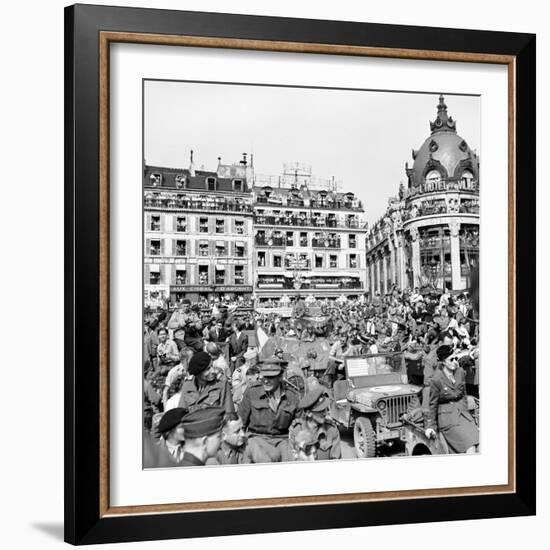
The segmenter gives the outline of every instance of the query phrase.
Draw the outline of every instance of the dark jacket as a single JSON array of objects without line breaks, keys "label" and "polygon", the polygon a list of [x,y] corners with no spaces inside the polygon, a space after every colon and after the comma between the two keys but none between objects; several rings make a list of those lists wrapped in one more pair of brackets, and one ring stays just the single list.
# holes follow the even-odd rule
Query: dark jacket
[{"label": "dark jacket", "polygon": [[248,348],[248,336],[242,331],[238,339],[235,333],[231,335],[229,339],[230,357],[236,357],[237,359],[236,366],[240,366],[239,362],[244,362],[243,357]]},{"label": "dark jacket", "polygon": [[197,387],[195,377],[190,377],[183,382],[181,390],[181,395],[178,406],[188,409],[191,412],[197,409],[207,407],[216,406],[224,408],[226,414],[231,414],[235,412],[234,405],[228,381],[224,377],[208,384],[200,390]]},{"label": "dark jacket", "polygon": [[269,405],[268,396],[261,383],[255,384],[249,387],[245,392],[239,407],[239,414],[245,427],[251,433],[271,435],[287,435],[291,423],[295,417],[300,397],[296,391],[287,386],[283,382],[281,386],[282,392],[281,399],[277,411],[273,411]]}]

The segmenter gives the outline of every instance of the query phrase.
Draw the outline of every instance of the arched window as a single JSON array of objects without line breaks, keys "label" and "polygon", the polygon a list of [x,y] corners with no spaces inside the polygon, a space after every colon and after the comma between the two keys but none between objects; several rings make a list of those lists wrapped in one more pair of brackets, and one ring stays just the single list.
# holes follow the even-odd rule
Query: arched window
[{"label": "arched window", "polygon": [[433,184],[431,185],[439,184],[441,181],[441,175],[439,171],[437,170],[430,170],[426,175],[425,179],[427,184]]},{"label": "arched window", "polygon": [[466,188],[470,188],[473,187],[474,176],[472,172],[469,170],[464,170],[462,174],[462,181],[463,181]]}]

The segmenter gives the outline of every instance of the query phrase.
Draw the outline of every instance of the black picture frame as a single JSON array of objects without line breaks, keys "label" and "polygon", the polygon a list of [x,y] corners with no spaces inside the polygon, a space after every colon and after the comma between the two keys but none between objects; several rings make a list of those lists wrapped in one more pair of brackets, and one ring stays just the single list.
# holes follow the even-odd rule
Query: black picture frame
[{"label": "black picture frame", "polygon": [[[535,253],[535,153],[536,119],[535,92],[536,36],[528,34],[347,22],[82,5],[65,8],[65,442],[65,541],[74,544],[85,544],[316,529],[534,515],[536,489],[535,368]],[[515,304],[515,356],[522,359],[515,378],[516,403],[515,490],[510,493],[312,505],[131,515],[102,515],[100,501],[100,313],[100,89],[100,31],[189,36],[413,50],[496,54],[514,57],[515,83],[515,236],[515,287],[512,299]]]}]

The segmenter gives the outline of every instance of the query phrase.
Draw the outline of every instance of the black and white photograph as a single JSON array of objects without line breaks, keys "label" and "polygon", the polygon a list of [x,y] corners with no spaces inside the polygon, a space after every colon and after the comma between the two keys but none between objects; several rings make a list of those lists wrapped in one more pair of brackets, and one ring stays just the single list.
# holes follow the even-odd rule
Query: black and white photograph
[{"label": "black and white photograph", "polygon": [[479,334],[478,321],[480,97],[439,92],[423,93],[179,81],[143,80],[143,297],[144,301],[143,376],[144,468],[352,459],[479,452]]}]

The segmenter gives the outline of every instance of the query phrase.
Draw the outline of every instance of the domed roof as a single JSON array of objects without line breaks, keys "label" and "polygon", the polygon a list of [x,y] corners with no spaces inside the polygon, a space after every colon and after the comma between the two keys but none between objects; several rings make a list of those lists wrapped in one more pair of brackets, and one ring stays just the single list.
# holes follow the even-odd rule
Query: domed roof
[{"label": "domed roof", "polygon": [[456,122],[447,113],[447,107],[444,101],[444,97],[440,95],[436,120],[430,123],[431,134],[418,150],[413,150],[412,154],[414,161],[412,169],[407,169],[410,186],[416,186],[425,182],[426,175],[432,170],[438,170],[442,179],[455,178],[461,178],[463,170],[469,170],[477,181],[478,177],[478,160],[476,154],[470,148],[464,139],[456,133]]}]

